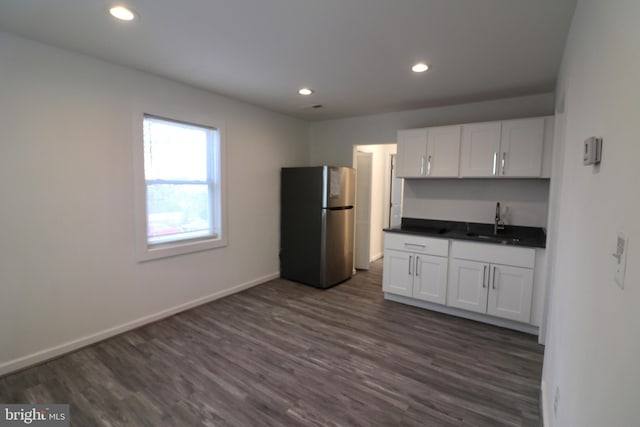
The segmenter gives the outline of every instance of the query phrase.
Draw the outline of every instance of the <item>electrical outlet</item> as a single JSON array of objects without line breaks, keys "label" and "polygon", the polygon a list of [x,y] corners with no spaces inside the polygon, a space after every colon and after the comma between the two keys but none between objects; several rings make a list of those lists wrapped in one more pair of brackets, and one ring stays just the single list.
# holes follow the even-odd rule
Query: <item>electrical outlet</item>
[{"label": "electrical outlet", "polygon": [[554,416],[555,417],[557,416],[557,412],[559,404],[559,386],[557,386],[555,392],[553,408]]}]

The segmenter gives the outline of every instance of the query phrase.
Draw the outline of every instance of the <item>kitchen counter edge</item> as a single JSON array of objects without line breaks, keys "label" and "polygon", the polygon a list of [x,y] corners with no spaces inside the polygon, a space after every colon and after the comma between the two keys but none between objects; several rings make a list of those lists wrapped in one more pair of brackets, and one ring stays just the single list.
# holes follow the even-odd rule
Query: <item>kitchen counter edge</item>
[{"label": "kitchen counter edge", "polygon": [[[449,225],[453,224],[453,227],[442,227],[443,222],[438,221],[439,226],[427,226],[405,225],[383,229],[384,232],[414,235],[442,239],[470,241],[489,244],[496,244],[509,246],[526,247],[546,249],[546,234],[542,228],[532,227],[515,227],[507,233],[495,235],[482,234],[477,232],[470,233],[460,226],[463,224],[467,227],[466,223],[445,222]],[[475,226],[480,226],[486,228],[487,224],[475,224]],[[524,229],[528,229],[523,233],[518,233],[519,229]]]}]

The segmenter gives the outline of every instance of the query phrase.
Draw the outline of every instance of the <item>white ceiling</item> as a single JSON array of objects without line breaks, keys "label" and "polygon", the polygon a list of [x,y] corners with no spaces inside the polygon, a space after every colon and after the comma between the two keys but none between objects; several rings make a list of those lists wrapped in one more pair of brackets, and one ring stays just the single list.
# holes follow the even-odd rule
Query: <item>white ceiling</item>
[{"label": "white ceiling", "polygon": [[[120,2],[133,8],[141,16],[138,21],[127,23],[116,21],[105,12],[114,2],[99,0],[0,0],[0,30],[9,32],[170,78],[304,119],[316,120],[501,98],[553,91],[565,42],[576,0],[125,0]],[[409,67],[419,60],[427,61],[433,69],[422,75],[412,73]],[[303,86],[308,86],[317,91],[309,97],[301,97],[296,91]],[[323,104],[322,110],[309,108],[315,104]]]}]

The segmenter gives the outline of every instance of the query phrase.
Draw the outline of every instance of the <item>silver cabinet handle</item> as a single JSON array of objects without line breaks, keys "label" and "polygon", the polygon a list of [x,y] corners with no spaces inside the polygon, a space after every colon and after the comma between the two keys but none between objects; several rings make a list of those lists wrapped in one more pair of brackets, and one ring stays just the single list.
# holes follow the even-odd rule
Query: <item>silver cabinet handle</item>
[{"label": "silver cabinet handle", "polygon": [[494,264],[493,269],[492,286],[492,287],[495,291],[496,287],[495,283],[496,277],[496,267]]},{"label": "silver cabinet handle", "polygon": [[420,275],[419,270],[419,258],[420,260],[419,256],[416,256],[416,264],[415,268],[416,274],[414,275],[418,276]]},{"label": "silver cabinet handle", "polygon": [[412,268],[411,268],[412,266],[413,256],[410,256],[409,259],[409,271],[408,273],[411,277],[412,273]]},{"label": "silver cabinet handle", "polygon": [[497,152],[494,152],[493,155],[493,173],[491,173],[495,176],[496,175],[497,159]]},{"label": "silver cabinet handle", "polygon": [[506,162],[505,160],[506,156],[506,152],[504,152],[502,153],[501,168],[502,172],[501,173],[504,177],[505,173],[505,166]]},{"label": "silver cabinet handle", "polygon": [[487,265],[484,265],[483,270],[483,276],[482,285],[483,289],[486,288],[486,281]]},{"label": "silver cabinet handle", "polygon": [[424,176],[424,156],[421,156],[421,160],[420,173],[421,176]]},{"label": "silver cabinet handle", "polygon": [[426,245],[410,243],[404,243],[404,246],[407,247],[413,247],[425,249],[426,247]]},{"label": "silver cabinet handle", "polygon": [[430,155],[428,156],[427,167],[427,176],[430,176],[431,174],[431,162],[432,156]]}]

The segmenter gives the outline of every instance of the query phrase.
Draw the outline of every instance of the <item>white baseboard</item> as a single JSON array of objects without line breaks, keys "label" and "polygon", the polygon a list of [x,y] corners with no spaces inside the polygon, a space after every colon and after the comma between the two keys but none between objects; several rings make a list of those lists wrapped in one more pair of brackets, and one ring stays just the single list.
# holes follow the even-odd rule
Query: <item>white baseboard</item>
[{"label": "white baseboard", "polygon": [[541,425],[544,427],[550,427],[549,418],[549,407],[547,399],[548,394],[546,381],[542,380],[541,384],[540,395],[540,403]]},{"label": "white baseboard", "polygon": [[280,273],[276,272],[235,286],[231,288],[216,292],[207,296],[199,298],[123,324],[52,347],[27,355],[0,364],[0,377],[19,370],[29,367],[74,351],[92,344],[99,342],[117,335],[190,309],[238,292],[280,277]]},{"label": "white baseboard", "polygon": [[379,252],[381,253],[376,254],[370,258],[370,262],[374,262],[382,258],[383,258],[383,252]]},{"label": "white baseboard", "polygon": [[518,322],[506,319],[499,318],[443,305],[385,292],[383,297],[387,300],[406,304],[446,314],[464,318],[501,327],[515,330],[533,335],[538,335],[538,327],[533,325]]}]

